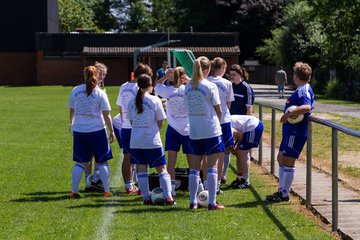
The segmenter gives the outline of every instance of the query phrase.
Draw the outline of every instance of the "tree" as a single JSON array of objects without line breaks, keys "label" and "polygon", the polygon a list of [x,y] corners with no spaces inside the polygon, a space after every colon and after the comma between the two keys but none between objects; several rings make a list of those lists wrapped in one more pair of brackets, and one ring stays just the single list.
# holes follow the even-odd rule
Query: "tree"
[{"label": "tree", "polygon": [[59,12],[60,32],[68,32],[73,31],[77,28],[95,29],[95,25],[93,21],[94,16],[94,12],[92,10],[86,2],[82,0],[59,0],[58,5],[59,3]]},{"label": "tree", "polygon": [[151,14],[150,5],[144,1],[140,0],[132,0],[130,4],[129,14],[129,18],[127,22],[125,24],[125,29],[126,31],[135,32],[147,32],[152,29],[153,29],[154,20]]},{"label": "tree", "polygon": [[177,23],[175,20],[175,7],[172,0],[153,0],[152,3],[152,16],[154,20],[154,29],[161,32],[172,31],[176,31],[177,29]]},{"label": "tree", "polygon": [[114,30],[119,28],[116,17],[112,14],[111,10],[114,4],[114,1],[110,0],[92,0],[91,2],[90,0],[91,8],[94,12],[94,16],[93,21],[99,30],[105,31]]}]

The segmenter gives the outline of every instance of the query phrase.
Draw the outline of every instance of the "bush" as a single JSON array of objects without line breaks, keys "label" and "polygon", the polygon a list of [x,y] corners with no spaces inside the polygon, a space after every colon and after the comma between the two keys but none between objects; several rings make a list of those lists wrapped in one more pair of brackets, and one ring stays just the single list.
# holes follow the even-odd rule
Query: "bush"
[{"label": "bush", "polygon": [[341,97],[342,85],[336,78],[329,80],[326,84],[325,88],[325,92],[324,93],[326,97],[339,99]]}]

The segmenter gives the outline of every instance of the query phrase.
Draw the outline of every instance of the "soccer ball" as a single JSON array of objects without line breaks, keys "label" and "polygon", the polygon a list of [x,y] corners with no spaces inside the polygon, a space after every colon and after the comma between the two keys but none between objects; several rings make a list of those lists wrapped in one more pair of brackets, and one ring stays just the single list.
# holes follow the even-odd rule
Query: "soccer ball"
[{"label": "soccer ball", "polygon": [[86,179],[86,187],[88,187],[92,186],[100,180],[99,176],[96,174],[90,174]]},{"label": "soccer ball", "polygon": [[208,195],[209,195],[207,190],[205,190],[199,193],[197,198],[198,200],[198,204],[202,207],[203,207],[207,208],[209,203],[209,200]]},{"label": "soccer ball", "polygon": [[158,187],[153,189],[150,195],[152,203],[156,205],[163,204],[164,202],[164,195],[163,191],[161,187]]},{"label": "soccer ball", "polygon": [[[301,115],[293,116],[289,117],[287,121],[292,124],[296,124],[300,122],[304,119],[304,115],[302,113]],[[290,111],[290,110],[295,108],[298,106],[293,105],[289,107],[288,107],[285,112],[286,113]]]}]

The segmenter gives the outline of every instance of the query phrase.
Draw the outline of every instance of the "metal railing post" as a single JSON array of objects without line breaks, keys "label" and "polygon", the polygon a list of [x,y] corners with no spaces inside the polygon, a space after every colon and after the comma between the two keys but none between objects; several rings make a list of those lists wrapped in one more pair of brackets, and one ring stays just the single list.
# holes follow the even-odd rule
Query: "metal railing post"
[{"label": "metal railing post", "polygon": [[271,166],[270,171],[274,176],[275,170],[275,144],[276,126],[276,114],[275,109],[272,108],[272,117],[271,122],[272,120],[271,133]]},{"label": "metal railing post", "polygon": [[[263,159],[263,148],[262,139],[261,137],[259,144],[258,152],[259,156],[258,157],[258,163],[261,167]],[[263,119],[263,113],[262,106],[259,105],[259,119],[262,123]]]},{"label": "metal railing post", "polygon": [[312,122],[310,121],[309,120],[307,125],[308,129],[307,147],[306,166],[306,204],[309,206],[311,206],[312,198],[311,194],[312,190]]},{"label": "metal railing post", "polygon": [[338,227],[338,130],[334,128],[332,128],[332,229],[333,231],[337,231]]}]

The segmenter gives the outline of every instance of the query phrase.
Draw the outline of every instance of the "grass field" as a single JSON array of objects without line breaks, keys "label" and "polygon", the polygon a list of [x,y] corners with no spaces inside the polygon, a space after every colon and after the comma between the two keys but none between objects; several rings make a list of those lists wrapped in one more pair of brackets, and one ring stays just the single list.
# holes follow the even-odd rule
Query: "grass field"
[{"label": "grass field", "polygon": [[[52,86],[54,87],[0,87],[1,114],[0,137],[0,171],[1,175],[0,214],[0,239],[176,239],[233,239],[237,238],[252,239],[331,239],[335,237],[323,229],[319,220],[308,213],[294,196],[289,203],[269,204],[264,201],[265,195],[273,192],[277,185],[274,178],[264,173],[258,167],[252,166],[251,177],[252,188],[245,190],[227,190],[218,199],[226,208],[221,211],[210,212],[205,209],[189,210],[188,192],[178,192],[177,207],[144,206],[139,196],[126,196],[120,173],[121,153],[116,142],[112,144],[114,159],[110,161],[112,191],[115,195],[109,199],[104,199],[101,194],[83,194],[84,198],[77,200],[69,200],[71,184],[71,171],[74,164],[72,160],[72,139],[68,131],[68,117],[67,100],[72,87]],[[113,109],[113,116],[118,112],[115,103],[119,87],[106,87]],[[228,176],[229,180],[235,179],[233,161]],[[185,161],[182,155],[179,160],[179,166],[184,166]],[[84,190],[84,180],[79,187]]]}]

